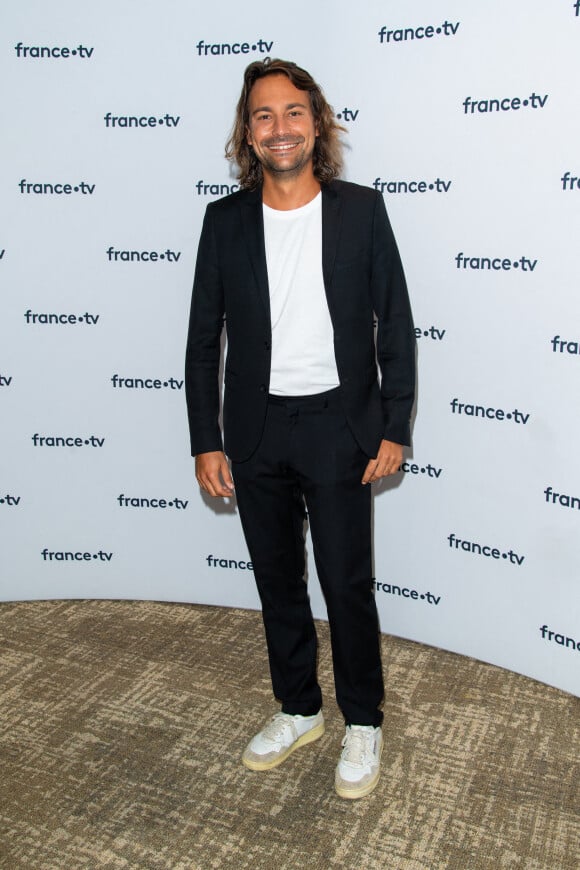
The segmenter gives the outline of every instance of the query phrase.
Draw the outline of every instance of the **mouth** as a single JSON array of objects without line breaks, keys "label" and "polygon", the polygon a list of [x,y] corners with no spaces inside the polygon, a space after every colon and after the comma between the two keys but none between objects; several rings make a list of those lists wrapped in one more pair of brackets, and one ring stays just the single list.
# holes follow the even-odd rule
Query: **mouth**
[{"label": "mouth", "polygon": [[291,152],[301,144],[301,141],[296,141],[292,142],[287,142],[265,143],[265,147],[270,151],[277,154],[285,154]]}]

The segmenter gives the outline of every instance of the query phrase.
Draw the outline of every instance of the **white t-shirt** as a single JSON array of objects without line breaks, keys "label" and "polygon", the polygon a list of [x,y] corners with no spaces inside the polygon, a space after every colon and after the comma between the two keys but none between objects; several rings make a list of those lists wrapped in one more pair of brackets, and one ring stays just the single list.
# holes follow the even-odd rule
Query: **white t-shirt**
[{"label": "white t-shirt", "polygon": [[263,204],[266,257],[270,298],[272,337],[272,355],[270,389],[271,394],[292,396],[316,394],[338,387],[339,381],[334,353],[333,330],[327,303],[322,272],[322,198],[320,192],[312,201],[295,210],[275,210]]}]

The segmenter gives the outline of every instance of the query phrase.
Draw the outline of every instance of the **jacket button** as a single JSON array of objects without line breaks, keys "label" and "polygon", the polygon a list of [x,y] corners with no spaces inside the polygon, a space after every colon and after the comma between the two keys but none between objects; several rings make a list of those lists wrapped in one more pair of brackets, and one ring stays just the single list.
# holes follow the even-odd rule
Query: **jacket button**
[{"label": "jacket button", "polygon": [[270,350],[271,348],[271,344],[269,341],[265,341],[264,343],[264,347],[266,350]]},{"label": "jacket button", "polygon": [[266,386],[263,384],[261,384],[259,388],[260,392],[264,393],[266,390]]}]

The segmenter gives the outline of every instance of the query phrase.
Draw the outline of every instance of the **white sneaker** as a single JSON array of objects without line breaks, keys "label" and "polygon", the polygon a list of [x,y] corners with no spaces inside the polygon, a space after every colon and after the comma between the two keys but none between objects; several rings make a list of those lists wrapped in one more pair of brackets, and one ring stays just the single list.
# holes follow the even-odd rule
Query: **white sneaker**
[{"label": "white sneaker", "polygon": [[250,769],[262,771],[271,769],[282,763],[294,750],[319,738],[323,734],[325,729],[322,711],[313,716],[292,715],[281,712],[274,715],[265,726],[249,743],[242,756],[242,763]]},{"label": "white sneaker", "polygon": [[335,788],[338,795],[343,798],[352,799],[360,798],[372,792],[378,781],[380,773],[380,761],[383,744],[381,727],[351,725],[346,727],[346,733],[342,743],[343,748],[335,775]]}]

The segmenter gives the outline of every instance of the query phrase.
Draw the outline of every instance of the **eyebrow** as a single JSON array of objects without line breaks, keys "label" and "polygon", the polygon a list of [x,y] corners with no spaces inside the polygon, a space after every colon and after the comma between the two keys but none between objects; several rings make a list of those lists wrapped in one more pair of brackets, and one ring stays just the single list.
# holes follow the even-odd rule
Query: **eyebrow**
[{"label": "eyebrow", "polygon": [[[308,105],[298,102],[292,102],[294,103],[287,104],[285,108],[287,110],[289,110],[297,107],[306,109]],[[264,111],[272,111],[272,108],[269,106],[261,106],[252,111],[251,115]]]}]

